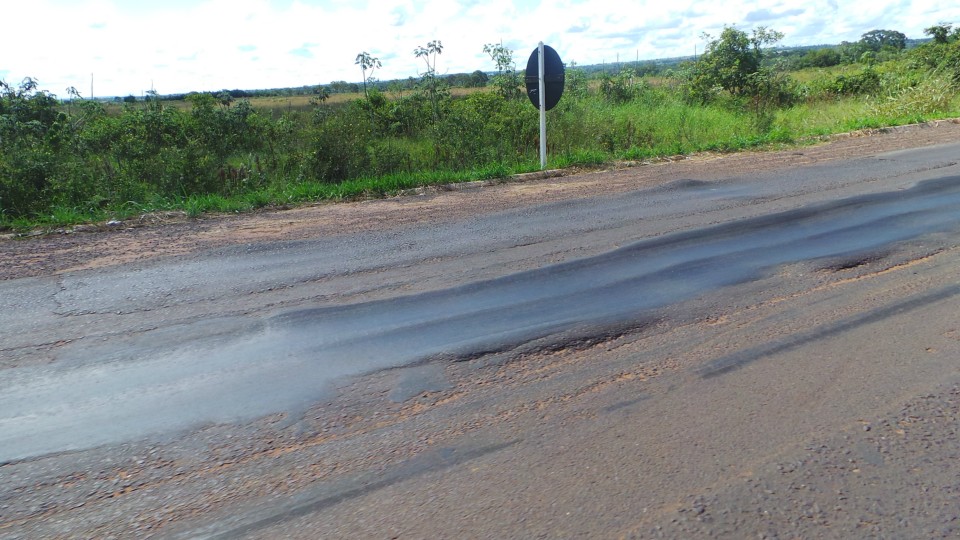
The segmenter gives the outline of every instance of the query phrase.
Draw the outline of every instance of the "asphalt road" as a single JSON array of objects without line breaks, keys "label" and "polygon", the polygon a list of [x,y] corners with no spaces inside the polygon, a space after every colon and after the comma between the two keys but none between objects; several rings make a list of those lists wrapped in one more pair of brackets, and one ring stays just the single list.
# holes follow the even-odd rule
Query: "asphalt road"
[{"label": "asphalt road", "polygon": [[693,537],[722,536],[925,537],[960,534],[960,448],[956,434],[960,372],[960,259],[960,144],[945,144],[778,171],[718,178],[705,174],[635,191],[508,209],[444,223],[416,223],[306,240],[249,244],[125,265],[0,282],[0,538],[111,536],[228,537]]}]

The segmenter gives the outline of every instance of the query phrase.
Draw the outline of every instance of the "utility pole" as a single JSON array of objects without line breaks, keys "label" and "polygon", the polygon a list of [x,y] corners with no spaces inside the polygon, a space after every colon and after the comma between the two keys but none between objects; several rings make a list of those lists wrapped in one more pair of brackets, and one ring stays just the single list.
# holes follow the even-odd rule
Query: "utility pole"
[{"label": "utility pole", "polygon": [[93,85],[94,79],[94,75],[95,74],[91,73],[90,93],[90,98],[92,102],[94,99],[94,90]]}]

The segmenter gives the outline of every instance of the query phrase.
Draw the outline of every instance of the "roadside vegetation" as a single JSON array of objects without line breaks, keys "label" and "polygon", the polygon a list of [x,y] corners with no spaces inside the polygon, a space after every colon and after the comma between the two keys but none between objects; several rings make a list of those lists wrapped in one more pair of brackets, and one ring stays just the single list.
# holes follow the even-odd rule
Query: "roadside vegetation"
[{"label": "roadside vegetation", "polygon": [[[192,216],[212,211],[229,212],[318,200],[381,196],[417,186],[502,177],[539,169],[537,112],[525,97],[513,52],[495,43],[484,47],[496,72],[441,76],[443,44],[435,40],[413,51],[425,68],[416,80],[382,82],[372,78],[382,63],[365,51],[356,57],[363,85],[340,82],[304,89],[298,97],[229,92],[119,99],[117,103],[83,100],[73,88],[63,101],[28,79],[14,85],[0,80],[0,229],[20,229],[124,218],[154,211],[181,210]],[[548,113],[549,167],[597,166],[619,160],[638,160],[703,151],[727,152],[771,145],[800,143],[833,133],[960,116],[960,30],[942,22],[925,30],[929,39],[916,43],[897,31],[877,30],[864,34],[860,41],[832,47],[783,50],[774,47],[784,36],[766,27],[747,31],[731,27],[709,40],[706,52],[694,61],[611,66],[599,71],[568,65],[565,94],[559,105]]]}]

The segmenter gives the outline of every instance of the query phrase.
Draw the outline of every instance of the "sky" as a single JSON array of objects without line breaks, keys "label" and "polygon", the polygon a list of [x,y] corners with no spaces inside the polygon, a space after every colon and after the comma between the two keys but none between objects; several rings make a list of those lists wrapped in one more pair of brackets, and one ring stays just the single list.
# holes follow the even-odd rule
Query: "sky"
[{"label": "sky", "polygon": [[413,50],[437,39],[443,47],[435,65],[439,74],[495,70],[495,64],[483,51],[484,44],[499,43],[514,51],[514,60],[520,70],[540,40],[557,50],[564,62],[584,65],[687,56],[704,51],[703,33],[718,35],[725,25],[747,30],[763,25],[786,34],[780,45],[812,45],[856,41],[863,33],[875,29],[899,30],[911,38],[924,38],[923,29],[941,22],[960,23],[960,2],[941,0],[765,0],[730,2],[722,0],[516,0],[155,0],[5,0],[2,28],[5,44],[0,53],[0,79],[14,85],[29,76],[39,81],[40,87],[64,98],[68,87],[74,87],[85,97],[95,97],[141,95],[152,88],[161,94],[228,89],[262,89],[324,84],[337,80],[359,82],[363,79],[355,58],[363,51],[381,60],[382,67],[372,75],[382,80],[418,77],[427,67]]}]

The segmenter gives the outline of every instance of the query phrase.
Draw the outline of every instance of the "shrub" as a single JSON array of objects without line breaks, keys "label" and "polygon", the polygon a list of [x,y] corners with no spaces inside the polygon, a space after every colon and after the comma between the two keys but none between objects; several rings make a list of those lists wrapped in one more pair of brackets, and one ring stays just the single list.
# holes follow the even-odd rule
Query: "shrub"
[{"label": "shrub", "polygon": [[880,88],[881,79],[878,73],[872,67],[867,67],[860,72],[854,75],[841,75],[837,76],[833,83],[833,90],[840,95],[871,95],[876,93]]}]

